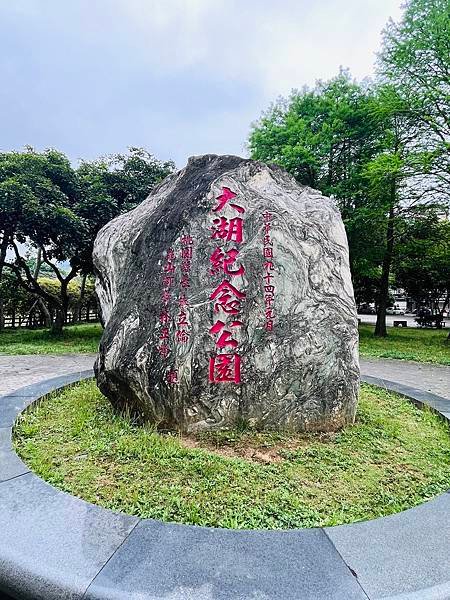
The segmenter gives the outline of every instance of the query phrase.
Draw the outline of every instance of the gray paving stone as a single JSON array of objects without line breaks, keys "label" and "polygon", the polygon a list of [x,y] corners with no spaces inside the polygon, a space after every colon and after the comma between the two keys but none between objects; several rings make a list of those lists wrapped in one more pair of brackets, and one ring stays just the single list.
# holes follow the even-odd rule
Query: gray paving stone
[{"label": "gray paving stone", "polygon": [[0,395],[6,395],[15,389],[60,375],[92,368],[94,363],[95,355],[91,354],[75,355],[77,354],[70,354],[68,355],[30,355],[14,356],[0,355],[0,371],[1,375],[0,384]]},{"label": "gray paving stone", "polygon": [[[326,528],[326,532],[345,561],[356,573],[358,580],[371,599],[376,600],[383,598],[396,599],[418,599],[449,600],[450,593],[450,493],[445,493],[435,499],[420,506],[392,516],[350,525]],[[437,595],[425,596],[433,592]]]},{"label": "gray paving stone", "polygon": [[0,410],[0,427],[5,428],[12,427],[19,413],[27,407],[34,398],[17,396],[2,396],[0,399],[1,412]]},{"label": "gray paving stone", "polygon": [[[333,528],[282,532],[234,531],[198,528],[144,521],[113,513],[91,505],[56,490],[30,473],[20,474],[21,461],[9,463],[10,427],[0,425],[0,599],[3,591],[20,600],[78,600],[91,581],[85,600],[292,600],[450,600],[450,492],[415,509],[386,518]],[[8,383],[2,379],[0,387],[10,394],[0,399],[0,414],[14,406],[19,409],[54,388],[79,379],[78,373],[55,378],[32,388],[14,389],[39,377],[37,362],[33,362],[32,372],[25,375],[12,372]],[[447,408],[446,399],[424,390],[414,389],[415,398],[440,410]],[[71,356],[60,362],[51,356],[40,377],[64,371],[73,363]],[[412,388],[405,384],[406,377],[393,383],[385,378],[386,386],[408,395]],[[416,368],[415,364],[401,361],[406,373]],[[450,370],[444,367],[439,374],[447,377]],[[353,576],[343,560],[356,572],[358,579]],[[83,357],[77,364],[88,361],[93,357]],[[450,420],[450,409],[443,412]],[[83,376],[91,376],[90,368]],[[0,372],[4,357],[0,357]]]},{"label": "gray paving stone", "polygon": [[154,600],[163,598],[170,600],[368,600],[356,580],[321,529],[290,531],[236,531],[166,524],[155,521],[141,521],[89,588],[84,600]]},{"label": "gray paving stone", "polygon": [[29,473],[0,484],[0,590],[22,600],[79,600],[93,578],[127,536],[136,524],[138,519],[99,508],[55,489],[33,475]]},{"label": "gray paving stone", "polygon": [[61,375],[39,382],[10,391],[7,395],[2,397],[10,397],[31,398],[36,399],[52,391],[56,388],[70,384],[86,378],[93,377],[93,369],[85,369],[87,370],[77,371]]},{"label": "gray paving stone", "polygon": [[432,393],[450,400],[450,366],[424,363],[392,359],[374,359],[364,357],[360,359],[361,373],[364,375],[369,375],[377,377],[383,377],[388,380],[397,382],[407,386],[422,390],[426,392]]},{"label": "gray paving stone", "polygon": [[11,428],[0,428],[0,482],[16,477],[25,473],[29,472],[29,469],[12,450],[11,438],[12,432]]}]

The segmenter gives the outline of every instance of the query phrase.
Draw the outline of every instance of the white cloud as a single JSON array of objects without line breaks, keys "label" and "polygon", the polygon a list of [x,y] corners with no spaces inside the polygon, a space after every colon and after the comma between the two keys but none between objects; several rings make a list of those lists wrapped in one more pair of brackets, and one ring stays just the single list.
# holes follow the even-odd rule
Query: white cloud
[{"label": "white cloud", "polygon": [[332,0],[313,2],[306,0],[279,0],[254,2],[233,0],[125,0],[117,5],[123,17],[135,31],[140,48],[153,68],[179,70],[191,67],[218,72],[232,80],[252,81],[260,85],[265,96],[272,98],[306,84],[312,85],[316,79],[326,79],[336,74],[340,66],[348,66],[356,77],[361,78],[371,74],[374,61],[374,53],[379,47],[381,31],[390,15],[397,20],[401,13],[399,0]]},{"label": "white cloud", "polygon": [[3,149],[18,148],[27,143],[40,147],[56,146],[74,158],[95,156],[124,149],[129,145],[143,145],[164,158],[173,158],[181,165],[190,154],[213,152],[242,153],[250,125],[273,100],[317,79],[328,79],[336,74],[340,66],[348,67],[356,78],[372,75],[376,51],[380,45],[382,29],[390,16],[396,19],[400,16],[400,0],[81,0],[72,3],[58,0],[0,0],[0,66],[6,74],[7,84],[0,91],[0,112],[3,116],[1,145]]}]

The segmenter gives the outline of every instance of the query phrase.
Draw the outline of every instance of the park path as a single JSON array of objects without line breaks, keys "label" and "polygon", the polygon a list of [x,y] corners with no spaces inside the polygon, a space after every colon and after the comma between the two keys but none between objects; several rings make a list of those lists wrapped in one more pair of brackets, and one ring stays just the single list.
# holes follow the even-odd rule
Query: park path
[{"label": "park path", "polygon": [[[60,375],[91,368],[93,364],[95,355],[91,354],[78,355],[72,354],[68,355],[38,355],[0,356],[0,395],[4,395],[17,388]],[[389,359],[373,359],[361,358],[361,373],[391,381],[430,392],[446,398],[450,400],[450,366],[446,366]]]},{"label": "park path", "polygon": [[92,368],[94,361],[95,355],[91,354],[43,355],[18,355],[14,356],[4,355],[0,355],[0,395],[5,395],[18,388],[61,375]]},{"label": "park path", "polygon": [[361,374],[381,378],[386,380],[400,383],[404,385],[423,390],[440,396],[446,398],[450,401],[450,366],[391,359],[376,359],[360,358]]}]

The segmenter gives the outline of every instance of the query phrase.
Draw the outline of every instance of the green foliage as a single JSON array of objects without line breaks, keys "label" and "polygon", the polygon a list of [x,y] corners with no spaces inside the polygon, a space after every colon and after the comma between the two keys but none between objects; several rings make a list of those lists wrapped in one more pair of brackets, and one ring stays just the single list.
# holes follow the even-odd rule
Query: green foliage
[{"label": "green foliage", "polygon": [[138,426],[125,417],[114,413],[109,403],[98,391],[94,382],[85,382],[45,401],[21,417],[15,428],[15,446],[23,460],[40,476],[63,490],[105,507],[144,517],[207,526],[246,529],[278,529],[336,525],[388,515],[416,505],[448,489],[450,482],[450,440],[448,427],[430,412],[421,411],[399,396],[365,385],[362,389],[356,424],[336,434],[294,435],[254,431],[247,429],[205,434],[196,438],[184,438],[175,433],[158,434],[151,426]]},{"label": "green foliage", "polygon": [[[174,166],[171,162],[160,162],[145,150],[132,147],[127,155],[118,154],[92,163],[83,162],[78,170],[73,170],[66,156],[52,149],[39,153],[28,147],[25,152],[12,152],[0,153],[0,281],[5,267],[13,273],[19,285],[30,294],[38,296],[56,315],[53,329],[60,331],[71,302],[71,281],[80,273],[86,274],[92,272],[92,251],[95,238],[100,228],[117,215],[132,208],[142,201],[155,185],[173,170]],[[58,281],[42,285],[39,276],[45,269],[47,274],[51,271]],[[17,242],[27,243],[29,250],[28,254],[37,253],[37,257],[23,257]],[[15,252],[12,261],[7,255],[7,248]],[[68,272],[60,263],[69,264]]]},{"label": "green foliage", "polygon": [[353,81],[347,71],[341,71],[339,75],[327,82],[318,82],[313,90],[294,91],[288,100],[280,99],[252,128],[249,140],[249,148],[253,159],[280,164],[301,183],[319,189],[325,194],[334,196],[343,202],[343,208],[361,198],[362,167],[375,152],[376,138],[370,114],[372,92],[368,88]]},{"label": "green foliage", "polygon": [[92,162],[82,161],[77,171],[77,175],[80,191],[78,206],[79,213],[86,221],[89,233],[89,244],[84,255],[84,271],[91,271],[91,260],[93,241],[99,229],[116,216],[133,208],[143,201],[157,184],[174,171],[175,166],[172,161],[161,162],[147,151],[141,148],[131,147],[128,154],[117,154],[101,158]]},{"label": "green foliage", "polygon": [[[68,304],[68,308],[73,309],[80,307],[80,291],[81,283],[79,279],[72,279],[67,286]],[[57,297],[60,293],[61,284],[56,278],[50,277],[39,277],[38,281],[40,286],[47,292]],[[86,281],[82,306],[85,306],[95,304],[96,300],[93,278],[90,278]]]},{"label": "green foliage", "polygon": [[[379,58],[379,73],[382,79],[394,87],[403,105],[403,112],[415,120],[420,129],[423,139],[421,160],[428,172],[436,177],[438,182],[449,183],[450,167],[449,141],[450,137],[450,4],[448,0],[406,0],[402,20],[396,24],[391,20],[385,29],[382,48]],[[448,186],[439,186],[439,195],[448,195]]]},{"label": "green foliage", "polygon": [[48,330],[34,330],[18,329],[16,330],[6,329],[0,332],[0,354],[13,355],[42,354],[96,353],[102,331],[100,324],[91,324],[75,325],[66,327],[60,336],[56,337]]},{"label": "green foliage", "polygon": [[436,303],[440,298],[444,298],[450,294],[450,221],[439,218],[437,214],[429,214],[426,218],[413,220],[409,225],[404,236],[401,248],[395,259],[396,282],[418,303],[429,304],[430,300]]},{"label": "green foliage", "polygon": [[315,88],[294,92],[288,100],[281,100],[268,111],[252,128],[249,140],[249,146],[252,158],[279,164],[291,173],[301,183],[318,189],[324,193],[337,199],[345,224],[349,241],[352,272],[356,288],[365,289],[359,282],[376,278],[383,255],[384,214],[380,220],[378,207],[368,203],[367,165],[379,150],[378,122],[373,113],[375,100],[373,92],[368,85],[362,85],[352,80],[348,71],[341,71],[338,76],[327,82],[318,82]]},{"label": "green foliage", "polygon": [[[249,139],[252,158],[279,163],[301,182],[337,199],[346,228],[349,242],[351,269],[358,302],[376,299],[378,309],[376,335],[386,336],[385,312],[389,302],[389,286],[393,278],[393,266],[400,265],[401,261],[394,262],[394,257],[401,255],[403,239],[408,237],[407,227],[419,219],[426,219],[427,212],[448,214],[448,198],[450,186],[450,109],[450,6],[447,0],[407,0],[403,20],[397,24],[390,22],[385,32],[380,61],[380,76],[376,83],[357,84],[345,70],[328,82],[318,82],[314,89],[295,92],[287,99],[280,99],[252,128]],[[399,279],[406,280],[404,269]]]},{"label": "green foliage", "polygon": [[[27,314],[34,302],[35,302],[35,298],[25,290],[17,286],[16,277],[8,271],[5,271],[0,281],[0,298],[2,298],[4,314],[10,315],[14,313],[19,314]],[[0,339],[2,334],[0,332]]]}]

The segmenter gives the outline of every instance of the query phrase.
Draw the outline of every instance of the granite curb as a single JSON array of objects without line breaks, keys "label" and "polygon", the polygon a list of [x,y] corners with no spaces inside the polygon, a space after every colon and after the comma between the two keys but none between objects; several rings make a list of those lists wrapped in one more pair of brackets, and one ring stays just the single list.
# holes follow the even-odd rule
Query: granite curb
[{"label": "granite curb", "polygon": [[[181,525],[134,517],[100,508],[56,489],[33,474],[14,452],[11,442],[12,426],[18,414],[50,393],[92,376],[92,369],[58,377],[18,389],[0,398],[0,591],[18,600],[291,600],[450,600],[450,493],[445,493],[426,503],[398,514],[369,521],[336,527],[281,531],[228,530]],[[363,381],[400,393],[421,406],[428,406],[450,421],[450,401],[434,394],[375,377],[363,376]]]}]

